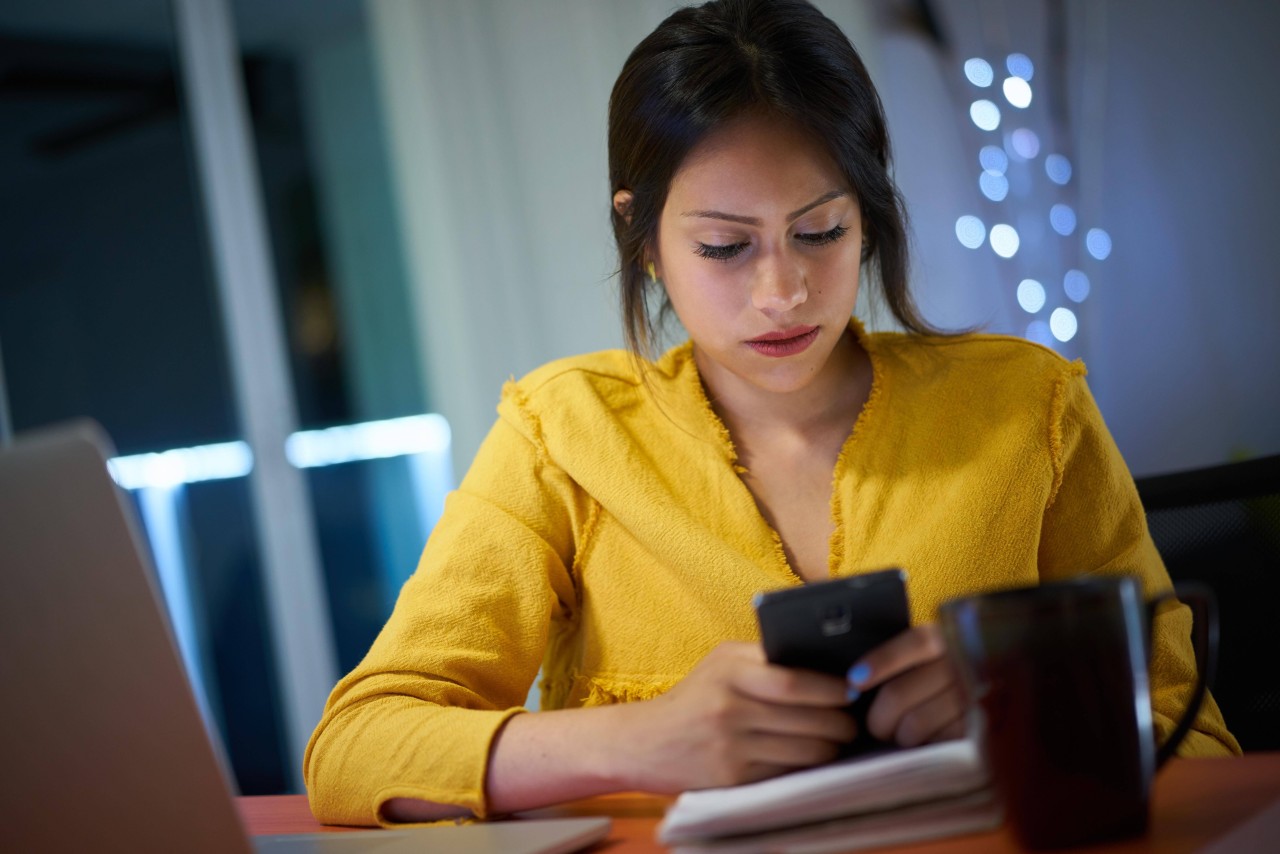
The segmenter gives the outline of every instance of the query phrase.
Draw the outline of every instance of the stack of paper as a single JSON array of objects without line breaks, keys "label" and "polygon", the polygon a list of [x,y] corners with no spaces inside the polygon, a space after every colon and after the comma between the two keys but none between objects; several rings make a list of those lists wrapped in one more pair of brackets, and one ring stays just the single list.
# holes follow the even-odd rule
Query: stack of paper
[{"label": "stack of paper", "polygon": [[679,797],[658,828],[659,841],[685,852],[714,852],[738,854],[749,852],[804,852],[810,854],[916,841],[988,829],[998,826],[1001,814],[989,786],[989,778],[975,740],[965,739],[855,758],[738,787],[687,792]]}]

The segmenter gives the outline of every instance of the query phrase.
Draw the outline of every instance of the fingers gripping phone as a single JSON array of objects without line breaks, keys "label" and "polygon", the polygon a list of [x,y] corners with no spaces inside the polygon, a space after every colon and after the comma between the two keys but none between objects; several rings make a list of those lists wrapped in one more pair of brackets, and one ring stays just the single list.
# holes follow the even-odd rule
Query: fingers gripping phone
[{"label": "fingers gripping phone", "polygon": [[[909,628],[910,622],[905,583],[905,571],[894,568],[757,594],[755,604],[762,640],[768,662],[784,666],[807,669],[844,677],[850,667],[871,650]],[[874,689],[863,694],[849,707],[858,724],[859,734],[847,754],[884,746],[866,731],[866,715],[876,693]]]}]

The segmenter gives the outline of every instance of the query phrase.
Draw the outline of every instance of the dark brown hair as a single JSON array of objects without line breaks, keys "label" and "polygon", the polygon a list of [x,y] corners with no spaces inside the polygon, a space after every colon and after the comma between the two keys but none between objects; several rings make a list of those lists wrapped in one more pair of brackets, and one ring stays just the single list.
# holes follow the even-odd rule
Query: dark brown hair
[{"label": "dark brown hair", "polygon": [[[864,265],[878,279],[885,303],[904,329],[925,335],[938,332],[920,316],[907,287],[908,250],[905,212],[896,186],[889,175],[890,151],[883,106],[858,53],[838,27],[805,0],[718,0],[674,12],[633,50],[616,81],[610,98],[608,140],[611,195],[625,189],[634,195],[626,216],[613,210],[612,223],[619,253],[621,302],[627,344],[633,353],[653,358],[658,332],[648,307],[650,282],[645,272],[646,249],[653,244],[671,180],[689,152],[707,134],[747,110],[762,110],[797,123],[825,145],[858,197],[864,226]],[[659,323],[670,305],[660,291]]]}]

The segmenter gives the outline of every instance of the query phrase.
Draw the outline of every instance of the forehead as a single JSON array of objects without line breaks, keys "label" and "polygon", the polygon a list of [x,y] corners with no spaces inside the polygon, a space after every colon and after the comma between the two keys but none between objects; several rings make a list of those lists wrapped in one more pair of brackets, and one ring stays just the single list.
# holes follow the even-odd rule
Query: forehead
[{"label": "forehead", "polygon": [[762,197],[777,197],[782,206],[799,198],[805,201],[833,189],[853,191],[826,145],[799,124],[780,116],[752,112],[735,117],[707,134],[689,153],[672,179],[669,197],[712,194],[746,202],[760,201]]}]

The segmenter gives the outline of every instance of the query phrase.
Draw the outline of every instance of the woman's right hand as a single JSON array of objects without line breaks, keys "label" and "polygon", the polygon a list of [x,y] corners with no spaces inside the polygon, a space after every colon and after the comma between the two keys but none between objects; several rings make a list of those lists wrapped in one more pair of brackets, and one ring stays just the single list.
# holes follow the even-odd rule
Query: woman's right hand
[{"label": "woman's right hand", "polygon": [[664,793],[741,784],[833,760],[841,745],[853,739],[857,726],[844,708],[848,703],[844,679],[768,664],[759,643],[725,642],[715,648],[674,689],[652,700],[625,705],[627,720],[618,740],[618,759],[629,767],[618,769],[634,789]]}]

